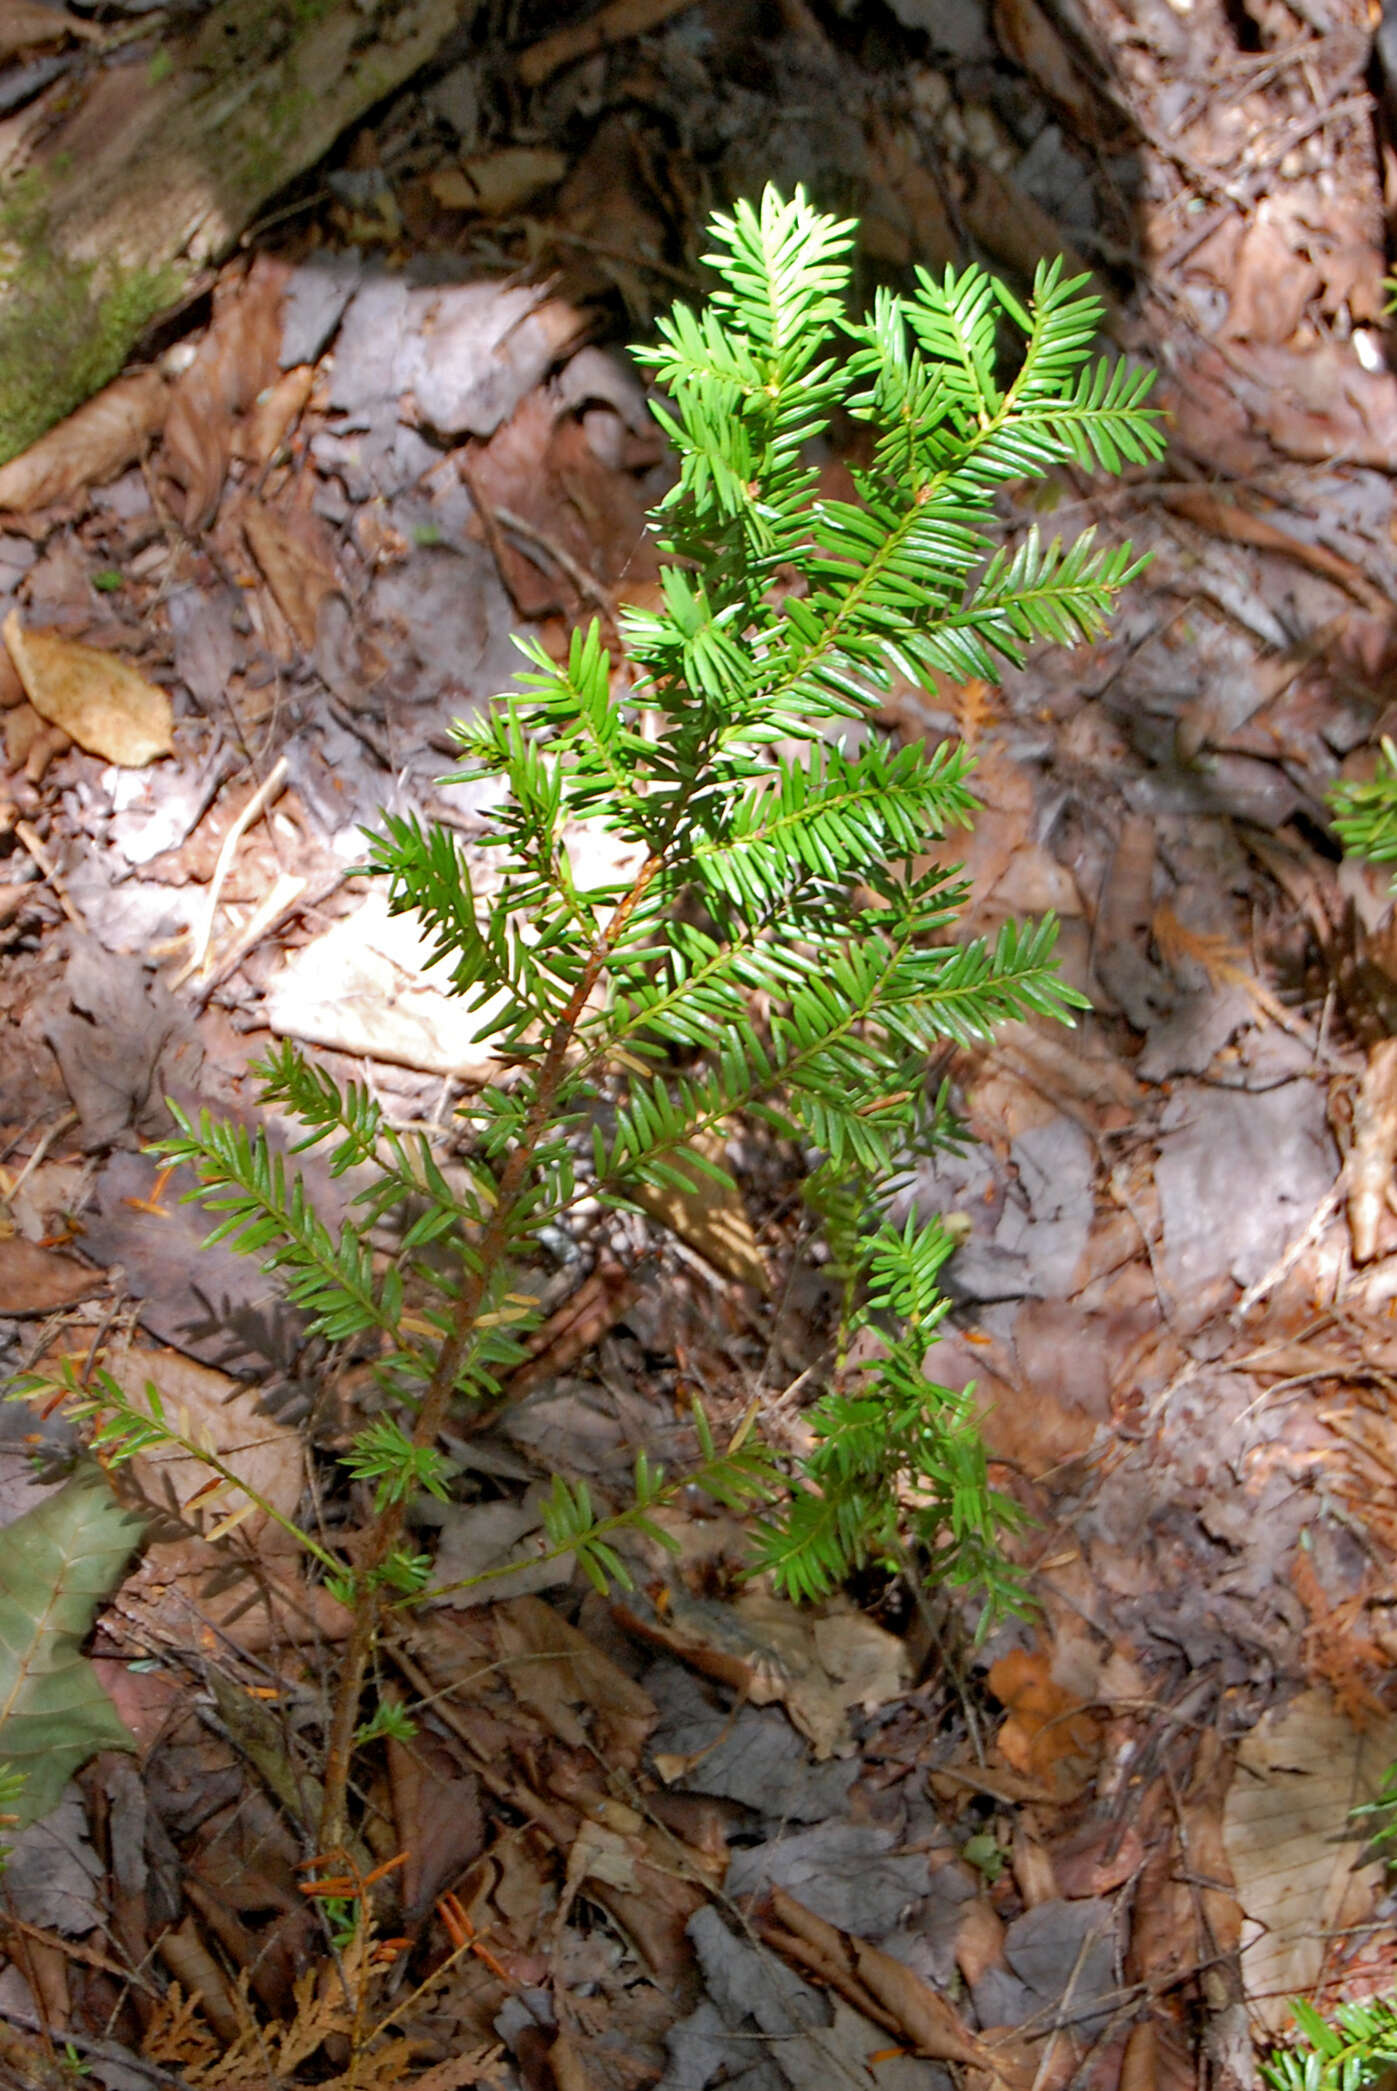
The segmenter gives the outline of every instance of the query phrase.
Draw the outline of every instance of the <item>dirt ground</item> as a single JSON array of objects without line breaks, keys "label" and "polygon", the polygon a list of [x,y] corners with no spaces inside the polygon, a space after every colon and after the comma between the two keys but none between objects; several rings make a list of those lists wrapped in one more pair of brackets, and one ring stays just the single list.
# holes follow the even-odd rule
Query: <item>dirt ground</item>
[{"label": "dirt ground", "polygon": [[[610,1605],[557,1567],[524,1572],[489,1605],[440,1598],[384,1648],[382,1691],[419,1715],[419,1738],[368,1755],[358,1876],[385,1864],[376,1946],[330,1952],[324,1896],[306,1894],[317,1755],[345,1617],[266,1526],[210,1540],[190,1463],[151,1466],[154,1538],[100,1620],[93,1661],[138,1749],[100,1754],[17,1848],[0,1885],[0,2021],[110,2087],[484,2082],[541,2091],[793,2091],[1250,2085],[1296,1994],[1332,2001],[1397,1988],[1397,1900],[1346,1820],[1397,1754],[1397,1433],[1397,1223],[1388,1198],[1397,1132],[1397,939],[1384,871],[1341,861],[1324,794],[1371,769],[1392,708],[1397,393],[1384,314],[1397,38],[1357,0],[652,0],[558,27],[545,6],[493,9],[288,193],[106,393],[0,474],[0,1372],[67,1352],[181,1404],[287,1516],[361,1516],[334,1464],[364,1385],[360,1363],[317,1346],[256,1264],[216,1248],[143,1149],[180,1107],[255,1117],[253,1061],[290,1038],[450,1151],[453,1101],[496,1063],[355,863],[384,809],[478,833],[479,800],[449,783],[450,728],[512,679],[519,630],[551,645],[655,586],[646,516],[669,467],[626,343],[677,295],[701,296],[704,215],[770,180],[860,217],[859,291],[974,255],[1018,282],[1058,251],[1097,275],[1111,347],[1155,366],[1172,438],[1165,464],[1107,484],[1070,471],[1004,501],[1004,532],[1096,530],[1150,555],[1101,644],[1036,654],[1001,682],[896,694],[881,729],[972,746],[983,813],[965,843],[972,934],[1055,910],[1065,974],[1092,1002],[1076,1030],[1018,1025],[946,1067],[973,1142],[918,1173],[919,1207],[962,1216],[939,1377],[977,1386],[997,1480],[1032,1516],[1017,1545],[1038,1609],[973,1644],[973,1608],[876,1584],[800,1613],[735,1583],[724,1521],[689,1519],[670,1584]],[[744,1197],[559,1240],[546,1343],[423,1536],[444,1585],[526,1541],[555,1467],[615,1491],[635,1444],[683,1462],[690,1394],[795,1437],[826,1291],[801,1246],[780,1159],[740,1127],[728,1148]],[[33,0],[0,42],[0,112],[62,92],[65,66],[151,63],[160,32],[117,0],[112,53]],[[43,1499],[64,1423],[14,1405],[0,1413],[3,1520]],[[308,1157],[307,1175],[331,1217],[352,1188]]]}]

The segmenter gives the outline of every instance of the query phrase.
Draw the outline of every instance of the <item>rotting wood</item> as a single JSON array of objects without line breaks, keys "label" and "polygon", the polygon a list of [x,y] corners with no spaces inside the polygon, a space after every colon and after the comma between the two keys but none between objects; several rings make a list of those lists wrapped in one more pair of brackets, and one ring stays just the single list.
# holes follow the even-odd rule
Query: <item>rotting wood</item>
[{"label": "rotting wood", "polygon": [[[96,56],[84,78],[63,82],[66,106],[22,170],[11,165],[0,198],[6,246],[0,287],[0,344],[23,323],[30,327],[51,283],[57,317],[78,288],[100,313],[116,368],[150,317],[150,302],[118,293],[132,283],[158,283],[161,306],[173,304],[201,269],[225,256],[267,202],[322,158],[345,129],[429,61],[447,37],[474,18],[478,0],[373,0],[366,8],[343,0],[309,0],[303,8],[268,10],[264,0],[222,0],[192,28],[161,43],[157,63],[146,66],[104,66]],[[55,403],[54,421],[75,402]]]}]

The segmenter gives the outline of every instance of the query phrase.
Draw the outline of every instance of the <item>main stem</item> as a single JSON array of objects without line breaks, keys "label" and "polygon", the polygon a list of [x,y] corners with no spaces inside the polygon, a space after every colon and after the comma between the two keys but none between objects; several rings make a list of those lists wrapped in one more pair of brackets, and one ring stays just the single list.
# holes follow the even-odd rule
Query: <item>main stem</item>
[{"label": "main stem", "polygon": [[[663,847],[647,858],[592,950],[566,1006],[553,1025],[539,1072],[533,1102],[499,1179],[493,1214],[482,1236],[475,1268],[467,1273],[446,1337],[416,1417],[411,1439],[416,1446],[433,1445],[446,1420],[461,1367],[470,1348],[481,1303],[492,1275],[508,1250],[515,1213],[526,1188],[536,1150],[551,1121],[570,1046],[589,999],[616,944],[662,865]],[[382,1606],[382,1570],[400,1539],[408,1505],[393,1499],[378,1512],[358,1569],[354,1621],[332,1712],[327,1747],[319,1848],[327,1853],[343,1845],[346,1836],[348,1779],[363,1682],[379,1629]]]}]

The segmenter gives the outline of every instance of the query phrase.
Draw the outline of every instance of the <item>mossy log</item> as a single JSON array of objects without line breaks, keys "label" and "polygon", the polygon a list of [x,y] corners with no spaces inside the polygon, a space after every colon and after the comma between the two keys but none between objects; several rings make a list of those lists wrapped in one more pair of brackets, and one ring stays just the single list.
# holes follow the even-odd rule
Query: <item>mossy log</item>
[{"label": "mossy log", "polygon": [[185,32],[168,31],[156,51],[131,64],[130,53],[85,52],[57,122],[47,110],[26,166],[0,184],[0,462],[9,458],[113,375],[152,316],[176,301],[200,270],[224,256],[270,199],[324,155],[342,131],[427,63],[450,35],[479,13],[479,0],[221,0]]}]

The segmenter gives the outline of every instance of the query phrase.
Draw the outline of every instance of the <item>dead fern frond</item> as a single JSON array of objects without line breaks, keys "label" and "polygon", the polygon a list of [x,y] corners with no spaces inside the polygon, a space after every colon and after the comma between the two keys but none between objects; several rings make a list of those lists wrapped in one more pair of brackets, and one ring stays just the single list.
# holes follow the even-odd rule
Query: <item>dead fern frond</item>
[{"label": "dead fern frond", "polygon": [[1165,965],[1183,984],[1190,966],[1202,972],[1211,987],[1235,986],[1249,997],[1259,1014],[1293,1035],[1302,1035],[1292,1014],[1250,969],[1243,947],[1220,933],[1194,930],[1181,921],[1166,901],[1155,909],[1150,931]]}]

